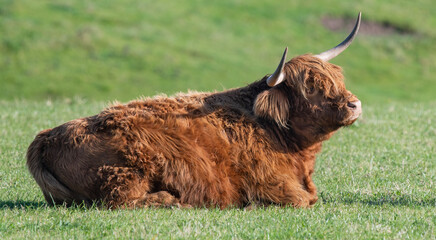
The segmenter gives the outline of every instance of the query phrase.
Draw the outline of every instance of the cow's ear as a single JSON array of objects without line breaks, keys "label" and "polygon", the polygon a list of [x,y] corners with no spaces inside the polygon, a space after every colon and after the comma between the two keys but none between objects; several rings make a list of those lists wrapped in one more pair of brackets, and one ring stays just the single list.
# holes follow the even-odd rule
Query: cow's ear
[{"label": "cow's ear", "polygon": [[271,88],[260,93],[257,97],[254,104],[253,109],[256,116],[261,117],[268,118],[275,121],[279,125],[286,128],[288,120],[290,107],[289,101],[285,93],[279,89],[275,88]]}]

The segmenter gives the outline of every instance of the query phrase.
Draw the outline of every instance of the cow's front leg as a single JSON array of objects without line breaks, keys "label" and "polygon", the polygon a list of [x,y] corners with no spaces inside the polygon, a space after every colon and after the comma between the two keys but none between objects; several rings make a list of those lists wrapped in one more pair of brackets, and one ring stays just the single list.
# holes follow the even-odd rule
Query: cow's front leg
[{"label": "cow's front leg", "polygon": [[147,207],[151,206],[158,207],[173,207],[173,206],[181,208],[191,208],[192,206],[188,204],[183,204],[181,203],[179,198],[177,198],[173,195],[166,191],[161,191],[153,193],[148,193],[144,194],[141,198],[138,199],[133,201],[134,208],[135,207]]},{"label": "cow's front leg", "polygon": [[311,176],[310,175],[306,177],[305,176],[304,183],[304,187],[306,190],[311,196],[310,201],[309,199],[310,205],[312,205],[316,203],[318,199],[316,186],[315,185],[312,180]]},{"label": "cow's front leg", "polygon": [[315,201],[312,194],[307,191],[301,183],[294,181],[286,181],[279,184],[275,184],[272,188],[270,185],[267,195],[268,197],[264,200],[268,200],[276,204],[284,206],[288,206],[290,205],[297,208],[303,208],[310,207]]},{"label": "cow's front leg", "polygon": [[284,202],[290,203],[293,206],[297,208],[305,208],[310,207],[313,203],[312,204],[313,199],[312,195],[303,189],[302,188],[298,188],[296,189],[289,189],[289,192],[285,192],[284,198]]}]

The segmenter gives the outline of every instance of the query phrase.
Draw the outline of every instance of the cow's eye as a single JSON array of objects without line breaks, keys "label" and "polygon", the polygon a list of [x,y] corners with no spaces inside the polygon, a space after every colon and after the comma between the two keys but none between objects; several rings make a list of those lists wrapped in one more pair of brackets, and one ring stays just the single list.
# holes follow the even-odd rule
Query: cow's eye
[{"label": "cow's eye", "polygon": [[310,95],[314,95],[316,92],[315,86],[314,88],[313,86],[311,87],[307,90],[307,94]]}]

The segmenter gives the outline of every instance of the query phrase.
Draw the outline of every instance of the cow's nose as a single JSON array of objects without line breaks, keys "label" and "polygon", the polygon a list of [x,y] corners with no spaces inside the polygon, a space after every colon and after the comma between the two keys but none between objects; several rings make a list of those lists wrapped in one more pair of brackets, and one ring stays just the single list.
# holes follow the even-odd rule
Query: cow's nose
[{"label": "cow's nose", "polygon": [[348,102],[347,104],[347,108],[348,107],[352,109],[355,109],[356,107],[356,105],[352,102]]},{"label": "cow's nose", "polygon": [[361,103],[358,99],[357,101],[349,102],[347,103],[347,107],[348,107],[353,111],[355,115],[360,115],[361,111],[362,111],[361,108]]}]

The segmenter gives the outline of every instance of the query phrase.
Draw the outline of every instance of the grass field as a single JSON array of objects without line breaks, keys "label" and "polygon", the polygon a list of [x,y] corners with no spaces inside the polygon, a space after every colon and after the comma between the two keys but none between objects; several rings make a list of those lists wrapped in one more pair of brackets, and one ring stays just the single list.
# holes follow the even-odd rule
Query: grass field
[{"label": "grass field", "polygon": [[[197,238],[251,239],[255,238],[396,239],[436,239],[436,14],[436,6],[432,0],[406,1],[295,1],[288,2],[274,1],[158,1],[62,1],[0,0],[0,239],[35,238],[77,239],[90,238]],[[312,209],[297,209],[272,207],[250,211],[238,209],[219,210],[195,209],[187,210],[169,209],[106,210],[95,208],[53,208],[45,205],[42,194],[25,167],[25,154],[27,147],[39,131],[76,118],[96,114],[112,100],[127,101],[143,95],[153,95],[160,92],[169,94],[190,89],[204,91],[243,86],[273,71],[284,48],[288,45],[290,57],[309,52],[317,53],[333,46],[346,36],[347,28],[333,33],[322,25],[322,17],[344,17],[353,22],[358,11],[363,11],[363,19],[388,25],[404,31],[385,34],[360,34],[351,47],[332,62],[344,67],[347,87],[363,101],[363,116],[352,126],[341,130],[327,142],[318,158],[314,179],[319,191],[319,202]]]},{"label": "grass field", "polygon": [[191,210],[169,209],[147,209],[110,211],[94,208],[52,208],[45,205],[42,194],[25,167],[25,150],[37,131],[78,117],[92,114],[101,109],[103,104],[98,102],[87,102],[77,99],[72,102],[57,101],[51,102],[12,101],[0,102],[0,128],[2,137],[0,141],[0,238],[97,238],[101,237],[150,238],[157,236],[161,239],[185,237],[196,239],[200,237],[209,238],[324,238],[328,239],[337,238],[395,238],[434,239],[436,232],[436,196],[435,192],[436,172],[436,112],[433,107],[435,103],[397,104],[366,106],[364,116],[354,125],[338,132],[324,147],[324,151],[319,156],[314,178],[319,190],[320,199],[313,209],[270,208],[247,211],[238,209],[222,210],[195,209]]}]

